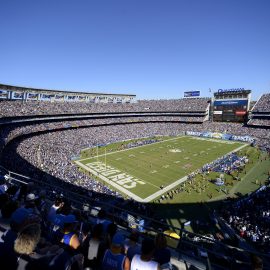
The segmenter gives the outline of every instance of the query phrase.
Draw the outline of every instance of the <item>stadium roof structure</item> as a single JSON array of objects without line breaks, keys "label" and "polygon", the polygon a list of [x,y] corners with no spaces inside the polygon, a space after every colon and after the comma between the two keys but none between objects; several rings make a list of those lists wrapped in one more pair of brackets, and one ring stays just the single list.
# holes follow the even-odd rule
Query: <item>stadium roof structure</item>
[{"label": "stadium roof structure", "polygon": [[38,92],[46,94],[58,94],[81,95],[86,95],[84,96],[93,95],[112,96],[121,96],[132,97],[136,97],[136,95],[132,94],[114,94],[104,93],[90,92],[76,91],[64,90],[46,89],[40,88],[26,87],[16,86],[4,84],[0,84],[0,89],[3,90],[21,92]]}]

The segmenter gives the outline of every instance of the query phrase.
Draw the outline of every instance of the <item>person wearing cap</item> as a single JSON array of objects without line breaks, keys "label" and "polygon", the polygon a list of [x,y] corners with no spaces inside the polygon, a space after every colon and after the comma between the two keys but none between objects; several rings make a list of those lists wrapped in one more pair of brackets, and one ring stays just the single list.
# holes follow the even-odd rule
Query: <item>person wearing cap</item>
[{"label": "person wearing cap", "polygon": [[25,203],[24,208],[28,209],[31,213],[38,215],[40,215],[40,213],[36,206],[36,200],[38,199],[38,195],[37,197],[34,193],[31,193],[27,194],[27,195],[25,199]]},{"label": "person wearing cap", "polygon": [[161,269],[158,263],[152,260],[155,249],[155,244],[153,240],[147,238],[142,241],[141,254],[142,255],[138,255],[138,254],[134,256],[131,262],[131,266],[130,270],[159,270]]},{"label": "person wearing cap", "polygon": [[75,230],[75,226],[77,225],[77,221],[74,215],[70,214],[66,216],[64,220],[63,233],[62,237],[61,242],[62,243],[76,250],[80,245],[80,243],[78,235],[74,232]]},{"label": "person wearing cap", "polygon": [[124,252],[124,248],[123,244],[124,242],[124,238],[122,234],[118,233],[116,233],[112,239],[112,241],[110,249],[107,249],[104,256],[102,264],[102,270],[130,270],[130,260],[123,254]]}]

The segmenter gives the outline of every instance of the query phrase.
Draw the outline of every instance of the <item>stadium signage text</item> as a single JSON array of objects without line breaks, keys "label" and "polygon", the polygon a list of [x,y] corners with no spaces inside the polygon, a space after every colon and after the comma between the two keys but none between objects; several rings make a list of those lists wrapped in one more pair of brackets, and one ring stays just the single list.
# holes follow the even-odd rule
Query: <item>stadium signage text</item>
[{"label": "stadium signage text", "polygon": [[146,183],[134,177],[122,172],[121,171],[116,169],[111,166],[107,166],[103,163],[99,161],[98,161],[86,164],[86,166],[97,173],[98,173],[98,177],[100,175],[104,177],[110,181],[114,182],[119,185],[127,189],[131,189],[136,187],[137,185],[138,184],[143,185]]},{"label": "stadium signage text", "polygon": [[246,90],[243,88],[234,88],[230,89],[218,89],[218,93],[223,93],[232,92],[236,92]]},{"label": "stadium signage text", "polygon": [[225,105],[223,106],[230,105],[243,106],[247,105],[248,101],[249,100],[217,100],[215,101],[214,102],[214,106],[220,106]]},{"label": "stadium signage text", "polygon": [[213,138],[217,138],[225,140],[229,140],[240,141],[247,142],[251,143],[254,142],[254,138],[253,138],[249,136],[238,136],[230,134],[222,133],[205,132],[201,132],[187,131],[186,134],[189,135],[203,137]]}]

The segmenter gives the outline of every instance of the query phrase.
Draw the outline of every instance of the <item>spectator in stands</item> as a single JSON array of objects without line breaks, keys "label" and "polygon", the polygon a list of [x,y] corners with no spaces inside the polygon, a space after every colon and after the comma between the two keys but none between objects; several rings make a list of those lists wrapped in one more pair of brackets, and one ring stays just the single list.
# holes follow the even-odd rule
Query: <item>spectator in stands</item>
[{"label": "spectator in stands", "polygon": [[123,247],[124,242],[124,238],[122,234],[118,233],[116,233],[112,239],[112,243],[110,249],[107,249],[104,255],[103,261],[102,264],[102,270],[129,270],[130,268],[130,262],[128,258],[124,255],[124,245]]},{"label": "spectator in stands", "polygon": [[38,198],[34,193],[30,193],[26,196],[24,208],[26,208],[29,212],[33,214],[40,215],[40,213],[36,206],[36,201]]},{"label": "spectator in stands", "polygon": [[12,270],[13,269],[17,269],[17,255],[14,249],[14,244],[19,234],[23,229],[24,228],[30,224],[39,222],[39,220],[36,216],[32,215],[31,214],[27,209],[23,208],[18,208],[11,216],[10,225],[10,229],[5,232],[2,236],[2,241],[0,244],[0,265],[9,265],[8,269]]},{"label": "spectator in stands", "polygon": [[1,212],[1,216],[0,220],[1,224],[1,227],[7,230],[9,229],[10,219],[11,221],[11,216],[18,207],[18,205],[17,201],[9,200],[5,202],[5,203],[2,207]]},{"label": "spectator in stands", "polygon": [[155,245],[154,260],[158,262],[159,263],[161,267],[165,265],[170,263],[171,257],[171,253],[169,249],[167,247],[167,241],[165,235],[162,233],[158,233],[156,236],[155,241]]},{"label": "spectator in stands", "polygon": [[91,236],[85,239],[83,247],[84,251],[84,255],[85,259],[84,264],[85,267],[89,267],[94,270],[96,270],[100,268],[102,260],[102,256],[100,248],[102,241],[103,228],[102,224],[96,224],[93,229],[93,232]]},{"label": "spectator in stands", "polygon": [[[8,185],[4,179],[3,177],[3,181],[1,178],[0,183],[0,196],[6,193],[7,189],[8,189]],[[0,205],[1,207],[1,203]]]},{"label": "spectator in stands", "polygon": [[54,218],[51,225],[51,229],[53,233],[56,233],[58,230],[63,228],[65,219],[71,212],[71,206],[69,202],[67,201],[65,201],[62,206],[62,207],[57,210]]},{"label": "spectator in stands", "polygon": [[77,221],[74,215],[70,214],[65,217],[64,222],[62,234],[61,244],[62,243],[76,250],[80,245],[79,237],[78,236],[75,228],[77,224]]},{"label": "spectator in stands", "polygon": [[38,210],[45,219],[46,216],[44,215],[48,214],[46,212],[46,192],[45,190],[41,190],[39,193],[38,197],[36,201],[36,206]]},{"label": "spectator in stands", "polygon": [[96,223],[98,224],[102,224],[103,228],[104,235],[105,233],[106,235],[108,228],[109,224],[113,223],[108,219],[107,218],[107,214],[105,210],[103,209],[101,209],[98,214],[98,217]]},{"label": "spectator in stands", "polygon": [[160,267],[158,263],[152,260],[154,253],[155,249],[155,245],[153,240],[151,239],[147,239],[147,238],[142,241],[141,254],[142,255],[135,255],[132,260],[131,262],[131,266],[130,270],[160,270]]},{"label": "spectator in stands", "polygon": [[[57,247],[50,245],[46,247],[39,248],[38,246],[40,239],[41,232],[39,224],[35,224],[26,225],[23,229],[19,234],[15,242],[14,247],[15,252],[20,255],[18,259],[19,264],[18,269],[37,270],[55,270],[78,269],[82,269],[82,255],[73,253],[67,249],[61,249]],[[75,266],[75,269],[70,267]]]},{"label": "spectator in stands", "polygon": [[48,221],[53,222],[57,213],[57,210],[59,210],[64,206],[64,202],[62,197],[56,197],[54,204],[51,206],[48,214]]},{"label": "spectator in stands", "polygon": [[132,231],[128,238],[125,242],[125,250],[126,254],[130,261],[131,261],[135,254],[141,254],[141,248],[139,244],[138,243],[139,239],[139,235],[136,231]]},{"label": "spectator in stands", "polygon": [[34,223],[26,226],[20,232],[14,244],[14,249],[18,254],[22,254],[29,255],[34,251],[40,239],[41,231],[39,224]]}]

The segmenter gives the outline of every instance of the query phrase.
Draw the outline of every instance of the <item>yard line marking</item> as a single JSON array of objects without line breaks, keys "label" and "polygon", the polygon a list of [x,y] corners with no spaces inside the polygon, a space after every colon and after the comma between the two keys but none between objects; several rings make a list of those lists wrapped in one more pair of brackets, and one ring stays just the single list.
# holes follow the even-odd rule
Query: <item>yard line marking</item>
[{"label": "yard line marking", "polygon": [[[121,152],[127,151],[138,148],[156,144],[165,142],[173,140],[176,140],[180,138],[185,138],[182,136],[178,136],[175,138],[169,139],[153,143],[139,146],[133,147],[126,149],[116,151],[112,152],[106,153],[107,156],[113,154]],[[82,161],[90,159],[93,159],[97,157],[97,156],[93,156],[95,157],[91,157],[83,159],[78,160],[78,161]],[[105,154],[101,154],[100,156],[99,154],[98,157],[105,156]]]},{"label": "yard line marking", "polygon": [[[158,192],[154,193],[143,200],[143,202],[149,202],[153,200],[161,195],[166,192],[172,189],[181,183],[182,183],[187,180],[187,176],[185,176],[180,179],[179,179],[171,184],[167,186],[161,190],[157,191]],[[231,151],[224,155],[232,154],[230,153],[236,152],[247,146],[249,144],[245,144]]]},{"label": "yard line marking", "polygon": [[[135,200],[139,201],[140,202],[149,202],[155,199],[161,195],[172,189],[181,183],[182,183],[187,180],[187,176],[182,177],[182,178],[177,180],[169,185],[158,191],[143,199],[142,198],[119,185],[111,181],[80,162],[81,161],[96,158],[94,157],[90,158],[88,158],[80,160],[74,162],[88,171],[89,171],[95,175],[109,184]],[[234,152],[236,152],[247,146],[248,146],[248,144],[244,144],[239,147],[223,155],[228,155]],[[130,150],[134,148],[129,148],[131,149],[126,149],[113,152],[107,154],[107,155]],[[154,144],[165,142],[171,140],[175,140],[181,138],[180,136],[175,138],[159,142],[153,143]],[[146,183],[156,187],[156,188],[160,188],[159,187],[151,183],[144,180],[142,180]],[[145,146],[152,145],[152,144],[147,144],[145,145],[136,147],[136,148]],[[221,142],[218,140],[212,140],[212,142]],[[105,154],[104,155],[100,155],[100,156],[104,156]],[[204,165],[200,166],[203,167]],[[184,138],[186,137],[181,137]]]}]

